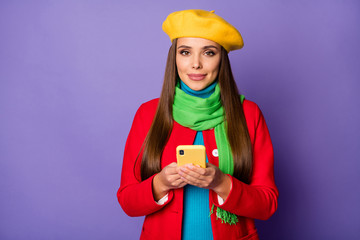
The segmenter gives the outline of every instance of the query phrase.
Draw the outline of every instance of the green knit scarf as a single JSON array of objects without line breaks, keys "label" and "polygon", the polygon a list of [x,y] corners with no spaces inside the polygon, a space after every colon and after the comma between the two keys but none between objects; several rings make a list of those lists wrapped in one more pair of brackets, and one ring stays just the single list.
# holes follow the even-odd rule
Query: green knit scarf
[{"label": "green knit scarf", "polygon": [[[173,117],[175,121],[184,126],[197,131],[201,131],[214,128],[216,144],[218,148],[219,162],[219,169],[226,174],[233,175],[234,168],[233,159],[231,151],[231,148],[227,139],[224,117],[224,111],[220,97],[220,88],[218,84],[216,86],[213,94],[207,98],[201,98],[189,95],[179,88],[179,84],[176,85],[173,107]],[[217,207],[217,212],[216,216],[222,220],[222,223],[236,224],[239,221],[236,215]],[[210,212],[210,216],[213,213],[214,205],[213,205]],[[244,96],[240,94],[241,102],[244,100]]]}]

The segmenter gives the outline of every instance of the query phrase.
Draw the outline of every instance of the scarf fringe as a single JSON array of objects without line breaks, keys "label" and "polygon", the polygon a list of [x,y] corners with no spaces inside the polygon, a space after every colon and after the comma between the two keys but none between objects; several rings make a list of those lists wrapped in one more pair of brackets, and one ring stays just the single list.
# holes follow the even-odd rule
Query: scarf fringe
[{"label": "scarf fringe", "polygon": [[[237,215],[229,212],[218,207],[217,206],[216,213],[216,219],[218,219],[220,218],[222,223],[226,223],[230,225],[234,224],[234,225],[239,221]],[[213,203],[209,216],[210,218],[211,214],[213,214],[214,210],[214,206],[215,207]]]}]

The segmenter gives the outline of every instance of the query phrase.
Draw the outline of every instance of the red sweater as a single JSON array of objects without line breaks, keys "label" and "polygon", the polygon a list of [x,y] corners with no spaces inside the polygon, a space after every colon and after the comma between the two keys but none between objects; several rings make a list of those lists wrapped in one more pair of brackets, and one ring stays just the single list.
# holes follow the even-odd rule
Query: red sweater
[{"label": "red sweater", "polygon": [[[231,176],[232,186],[230,193],[221,208],[238,215],[239,222],[235,225],[221,223],[221,220],[216,218],[216,214],[211,214],[211,220],[214,240],[227,239],[258,239],[254,219],[266,220],[277,210],[278,191],[274,181],[273,162],[273,149],[269,133],[263,115],[256,104],[244,99],[243,107],[253,151],[253,170],[250,184],[246,184]],[[146,216],[144,222],[140,239],[162,239],[181,240],[183,202],[183,189],[170,190],[167,201],[164,205],[158,205],[153,198],[152,189],[152,180],[155,175],[143,181],[139,181],[140,177],[140,171],[141,153],[136,163],[137,157],[143,142],[150,127],[157,108],[158,99],[154,99],[141,105],[136,114],[126,143],[124,155],[120,188],[117,193],[118,200],[125,213],[131,216]],[[162,168],[173,162],[176,162],[176,146],[181,145],[191,145],[195,138],[196,132],[175,122],[169,139],[163,151],[161,163]],[[218,157],[212,155],[212,150],[217,149],[213,128],[202,132],[209,162],[218,166]],[[216,193],[209,190],[209,210],[212,205],[219,206]]]}]

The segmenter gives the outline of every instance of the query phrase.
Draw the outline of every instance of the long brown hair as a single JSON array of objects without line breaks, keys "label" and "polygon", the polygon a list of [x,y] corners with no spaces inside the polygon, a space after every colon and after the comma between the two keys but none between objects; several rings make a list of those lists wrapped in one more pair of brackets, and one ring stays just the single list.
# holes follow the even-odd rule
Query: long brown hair
[{"label": "long brown hair", "polygon": [[[252,152],[251,143],[237,87],[232,74],[230,63],[226,50],[222,47],[221,52],[221,60],[219,68],[218,81],[220,88],[221,99],[225,114],[227,134],[228,140],[231,147],[234,163],[234,172],[233,176],[246,183],[249,183],[252,170]],[[160,161],[162,153],[171,133],[173,125],[172,108],[174,97],[176,82],[178,75],[176,65],[176,53],[177,39],[175,39],[172,44],[169,50],[162,89],[156,113],[149,131],[145,139],[143,146],[143,152],[141,164],[141,179],[144,180],[161,171],[161,166]]]}]

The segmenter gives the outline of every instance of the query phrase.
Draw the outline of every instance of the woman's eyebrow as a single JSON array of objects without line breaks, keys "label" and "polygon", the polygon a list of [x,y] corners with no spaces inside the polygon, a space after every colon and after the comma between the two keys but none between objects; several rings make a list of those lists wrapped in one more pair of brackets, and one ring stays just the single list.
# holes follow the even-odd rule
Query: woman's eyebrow
[{"label": "woman's eyebrow", "polygon": [[192,48],[190,46],[182,45],[178,47],[178,49],[183,48]]},{"label": "woman's eyebrow", "polygon": [[[213,48],[218,49],[216,46],[212,45],[208,45],[206,46],[205,46],[201,49],[206,49]],[[183,48],[193,48],[191,47],[186,45],[182,45],[178,47],[178,49]]]},{"label": "woman's eyebrow", "polygon": [[203,49],[213,48],[218,49],[216,46],[212,45],[207,45],[209,46],[204,46]]}]

